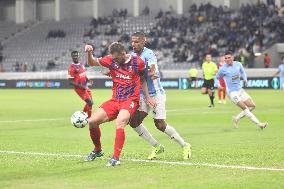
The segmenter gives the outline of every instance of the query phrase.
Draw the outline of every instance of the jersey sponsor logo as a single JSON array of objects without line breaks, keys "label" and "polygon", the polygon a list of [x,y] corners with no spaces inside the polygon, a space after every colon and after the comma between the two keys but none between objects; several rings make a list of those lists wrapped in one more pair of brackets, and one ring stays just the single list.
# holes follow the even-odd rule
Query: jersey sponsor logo
[{"label": "jersey sponsor logo", "polygon": [[79,74],[79,77],[83,77],[86,76],[86,72],[83,72]]},{"label": "jersey sponsor logo", "polygon": [[116,78],[125,79],[126,79],[130,80],[131,78],[129,75],[119,74],[117,72],[116,76]]}]

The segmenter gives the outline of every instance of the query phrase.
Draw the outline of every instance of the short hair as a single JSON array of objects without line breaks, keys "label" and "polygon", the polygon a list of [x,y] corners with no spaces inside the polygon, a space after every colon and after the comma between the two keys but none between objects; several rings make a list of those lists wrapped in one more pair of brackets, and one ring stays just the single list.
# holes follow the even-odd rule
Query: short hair
[{"label": "short hair", "polygon": [[145,38],[146,36],[144,32],[140,31],[136,32],[135,32],[131,35],[135,37],[140,37],[138,38],[142,37],[140,38]]},{"label": "short hair", "polygon": [[79,54],[79,52],[77,51],[72,51],[71,54],[71,56],[75,54]]},{"label": "short hair", "polygon": [[233,55],[232,51],[226,51],[224,55]]},{"label": "short hair", "polygon": [[126,50],[122,43],[117,42],[113,42],[109,47],[109,52],[110,54],[119,53],[119,54],[125,52],[126,52]]}]

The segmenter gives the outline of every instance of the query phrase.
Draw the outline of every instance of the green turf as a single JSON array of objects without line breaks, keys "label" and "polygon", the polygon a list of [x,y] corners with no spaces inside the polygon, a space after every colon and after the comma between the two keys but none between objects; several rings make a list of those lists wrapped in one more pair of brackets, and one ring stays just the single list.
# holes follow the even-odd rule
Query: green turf
[{"label": "green turf", "polygon": [[[155,163],[131,162],[123,158],[146,159],[151,150],[150,146],[128,127],[126,129],[126,142],[122,154],[122,165],[114,168],[105,167],[108,158],[112,155],[115,129],[113,121],[102,126],[102,140],[105,157],[91,162],[84,162],[82,157],[62,157],[0,153],[0,188],[34,189],[43,188],[105,188],[142,188],[171,188],[219,188],[284,188],[284,171],[249,170],[226,168],[218,168],[202,166],[170,165]],[[209,97],[200,95],[198,90],[189,91],[167,90],[167,122],[175,127],[186,140],[192,144],[193,150],[193,157],[187,162],[277,168],[284,169],[284,92],[273,90],[247,90],[257,104],[254,114],[261,120],[269,121],[269,127],[262,131],[245,118],[240,123],[239,129],[231,129],[231,116],[241,111],[230,102],[225,105],[218,105],[213,109],[207,108]],[[72,90],[0,90],[0,151],[37,152],[63,154],[86,155],[91,151],[92,147],[87,128],[79,129],[72,127],[69,121],[70,115],[77,110],[81,110],[84,104]],[[145,124],[152,133],[166,148],[165,153],[160,155],[158,160],[181,162],[181,148],[164,134],[155,129],[150,117],[145,120]],[[111,90],[93,90],[95,108],[111,96]]]}]

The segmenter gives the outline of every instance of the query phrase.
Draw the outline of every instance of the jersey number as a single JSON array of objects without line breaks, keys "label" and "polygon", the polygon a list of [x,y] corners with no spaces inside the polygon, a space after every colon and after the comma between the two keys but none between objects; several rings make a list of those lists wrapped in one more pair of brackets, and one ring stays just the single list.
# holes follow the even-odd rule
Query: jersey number
[{"label": "jersey number", "polygon": [[132,110],[134,107],[134,102],[131,102],[130,106],[129,106]]}]

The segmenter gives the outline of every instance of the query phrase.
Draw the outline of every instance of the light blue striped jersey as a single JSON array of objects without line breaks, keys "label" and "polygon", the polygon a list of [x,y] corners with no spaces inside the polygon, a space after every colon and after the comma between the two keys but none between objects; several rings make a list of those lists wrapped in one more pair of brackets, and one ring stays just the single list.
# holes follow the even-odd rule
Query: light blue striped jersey
[{"label": "light blue striped jersey", "polygon": [[280,64],[278,68],[280,73],[280,78],[284,79],[284,64]]},{"label": "light blue striped jersey", "polygon": [[224,64],[219,70],[216,76],[217,79],[219,79],[223,77],[225,80],[227,88],[227,93],[229,94],[234,91],[238,91],[242,88],[241,81],[241,77],[243,80],[247,80],[247,76],[241,63],[237,61],[233,61],[232,65]]},{"label": "light blue striped jersey", "polygon": [[[161,84],[160,78],[160,74],[158,69],[157,60],[157,59],[153,51],[152,50],[145,47],[144,48],[141,54],[139,55],[137,53],[133,52],[130,53],[135,56],[141,56],[140,57],[144,62],[146,66],[145,71],[145,77],[147,81],[148,88],[149,94],[150,96],[154,96],[159,93],[162,94],[166,93],[165,92]],[[157,77],[157,79],[152,80],[148,75],[148,69],[153,63],[155,66],[155,73]],[[140,91],[140,96],[143,96],[143,92],[141,88]]]}]

